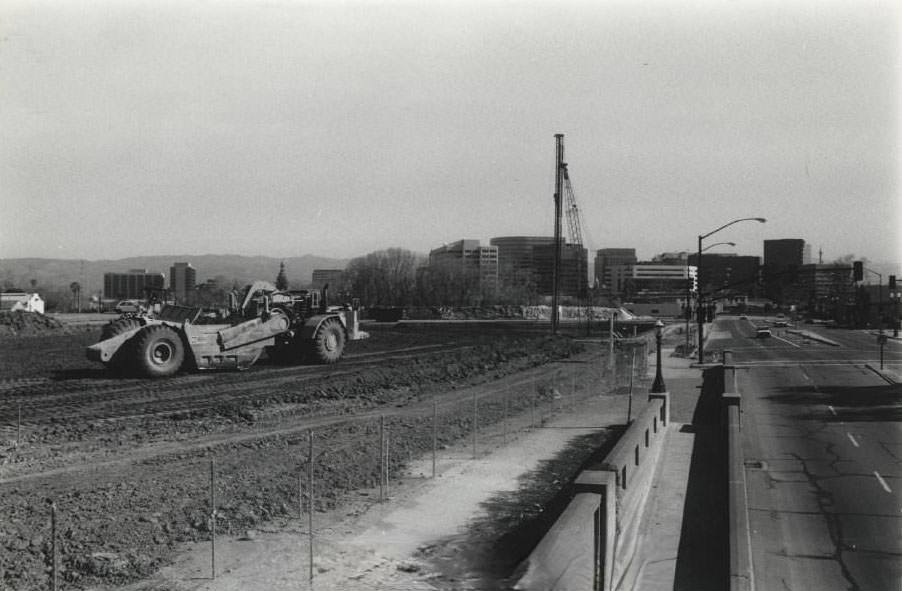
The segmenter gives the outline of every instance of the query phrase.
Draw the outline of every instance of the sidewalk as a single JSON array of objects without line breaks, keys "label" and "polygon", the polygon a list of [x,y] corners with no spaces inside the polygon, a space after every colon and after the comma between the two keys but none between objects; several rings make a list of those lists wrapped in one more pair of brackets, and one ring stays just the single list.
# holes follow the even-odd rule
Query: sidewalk
[{"label": "sidewalk", "polygon": [[[691,368],[692,359],[670,357],[671,349],[662,351],[662,375],[670,395],[671,409],[671,424],[666,437],[663,452],[645,510],[640,541],[644,560],[638,568],[632,588],[641,591],[669,591],[675,589],[717,589],[719,580],[716,564],[723,550],[717,531],[721,524],[713,516],[717,513],[716,474],[717,451],[707,444],[717,433],[718,405],[712,404],[711,395],[702,397],[703,373],[702,368]],[[648,371],[654,376],[655,367],[652,363]],[[623,589],[630,589],[627,581]]]}]

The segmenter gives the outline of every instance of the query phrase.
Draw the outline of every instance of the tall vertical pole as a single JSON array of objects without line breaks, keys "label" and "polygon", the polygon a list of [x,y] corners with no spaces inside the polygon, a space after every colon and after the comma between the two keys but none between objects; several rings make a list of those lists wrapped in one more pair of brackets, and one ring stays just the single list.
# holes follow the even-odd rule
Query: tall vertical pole
[{"label": "tall vertical pole", "polygon": [[436,459],[437,437],[437,401],[433,400],[433,418],[432,425],[433,423],[432,436],[432,478],[434,479],[436,476]]},{"label": "tall vertical pole", "polygon": [[385,441],[384,430],[385,420],[384,415],[380,415],[380,420],[379,437],[380,441],[379,462],[380,466],[379,499],[380,503],[384,501],[385,471]]},{"label": "tall vertical pole", "polygon": [[314,535],[313,524],[314,502],[314,480],[313,447],[314,437],[312,429],[308,433],[308,531],[308,562],[309,566],[308,573],[308,578],[311,590],[313,588],[314,570]]},{"label": "tall vertical pole", "polygon": [[51,587],[52,591],[57,591],[58,587],[58,567],[57,544],[57,513],[55,501],[49,501],[51,510]]},{"label": "tall vertical pole", "polygon": [[614,329],[615,321],[614,316],[614,312],[612,309],[609,321],[609,350],[608,365],[611,370],[614,366]]},{"label": "tall vertical pole", "polygon": [[686,291],[685,328],[686,332],[685,339],[685,355],[688,359],[690,353],[691,339],[690,335],[691,317],[691,290],[692,284],[690,274],[689,256],[687,252],[686,269]]},{"label": "tall vertical pole", "polygon": [[561,226],[562,220],[562,202],[564,161],[563,134],[555,134],[556,142],[556,167],[554,200],[555,210],[554,235],[554,251],[551,322],[552,326],[552,334],[557,334],[559,321],[558,310],[558,302],[561,270],[562,232]]},{"label": "tall vertical pole", "polygon": [[698,257],[697,261],[698,303],[697,313],[698,335],[698,360],[700,364],[704,363],[704,324],[706,315],[703,310],[703,301],[701,277],[702,259],[702,241],[703,237],[699,234],[698,239]]},{"label": "tall vertical pole", "polygon": [[216,531],[216,518],[215,495],[215,468],[214,459],[210,458],[210,510],[211,544],[211,578],[215,579],[216,575],[215,549]]}]

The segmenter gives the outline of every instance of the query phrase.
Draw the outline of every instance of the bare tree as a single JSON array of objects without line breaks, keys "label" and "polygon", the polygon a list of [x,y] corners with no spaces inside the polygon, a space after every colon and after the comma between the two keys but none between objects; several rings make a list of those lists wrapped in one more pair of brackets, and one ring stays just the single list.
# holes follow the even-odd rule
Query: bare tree
[{"label": "bare tree", "polygon": [[399,248],[392,248],[375,252],[350,260],[346,272],[352,291],[367,306],[407,306],[412,303],[415,290],[417,269],[422,263],[422,258],[411,251]]}]

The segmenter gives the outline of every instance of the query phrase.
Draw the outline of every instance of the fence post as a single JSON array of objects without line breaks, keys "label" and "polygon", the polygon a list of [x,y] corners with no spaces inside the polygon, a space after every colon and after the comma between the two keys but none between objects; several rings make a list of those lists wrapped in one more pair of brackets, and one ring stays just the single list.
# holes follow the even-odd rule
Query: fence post
[{"label": "fence post", "polygon": [[474,390],[473,399],[473,459],[477,459],[477,448],[478,426],[478,404],[476,392]]},{"label": "fence post", "polygon": [[57,536],[57,519],[56,504],[54,500],[49,499],[46,501],[50,504],[51,516],[51,587],[52,591],[57,591],[58,587],[58,575]]},{"label": "fence post", "polygon": [[503,444],[506,445],[507,437],[507,426],[508,412],[508,397],[509,391],[505,390],[503,397]]},{"label": "fence post", "polygon": [[16,444],[17,449],[20,443],[21,427],[21,401],[18,405],[17,425]]},{"label": "fence post", "polygon": [[380,482],[379,503],[383,502],[384,498],[384,465],[385,440],[384,431],[384,415],[380,415],[380,426],[379,430],[380,448],[379,454],[380,474]]},{"label": "fence post", "polygon": [[385,433],[385,470],[386,492],[386,501],[390,496],[390,429],[387,429]]},{"label": "fence post", "polygon": [[633,397],[633,378],[635,362],[635,348],[633,346],[632,351],[630,368],[629,377],[628,411],[627,418],[627,425],[629,425],[631,421],[631,413]]},{"label": "fence post", "polygon": [[210,458],[210,513],[211,535],[211,578],[215,579],[216,574],[215,557],[216,520],[215,497],[215,491],[214,487],[215,477],[215,470],[214,459]]},{"label": "fence post", "polygon": [[435,399],[433,402],[433,418],[432,441],[432,478],[434,479],[436,476],[436,460],[437,438],[437,402]]},{"label": "fence post", "polygon": [[309,569],[308,576],[311,590],[313,586],[314,570],[314,538],[313,523],[314,501],[314,475],[313,452],[313,431],[309,429],[308,434],[308,537],[309,541],[308,546],[308,551]]}]

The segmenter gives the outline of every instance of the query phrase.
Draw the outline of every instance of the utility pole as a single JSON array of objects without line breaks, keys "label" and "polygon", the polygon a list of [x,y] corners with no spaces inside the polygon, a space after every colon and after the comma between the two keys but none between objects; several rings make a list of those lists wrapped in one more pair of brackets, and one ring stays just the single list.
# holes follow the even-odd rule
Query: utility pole
[{"label": "utility pole", "polygon": [[558,310],[558,305],[562,244],[561,246],[562,234],[561,228],[564,161],[563,134],[555,134],[556,142],[556,171],[554,201],[555,209],[554,238],[554,253],[551,320],[552,328],[552,334],[557,334],[559,321]]}]

